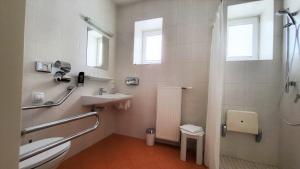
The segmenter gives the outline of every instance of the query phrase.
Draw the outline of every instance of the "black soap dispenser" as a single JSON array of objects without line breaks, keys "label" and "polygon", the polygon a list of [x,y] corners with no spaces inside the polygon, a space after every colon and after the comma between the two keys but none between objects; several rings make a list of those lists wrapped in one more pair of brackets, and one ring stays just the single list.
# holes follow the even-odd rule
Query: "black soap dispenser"
[{"label": "black soap dispenser", "polygon": [[84,72],[79,72],[77,82],[78,87],[85,85],[84,84]]}]

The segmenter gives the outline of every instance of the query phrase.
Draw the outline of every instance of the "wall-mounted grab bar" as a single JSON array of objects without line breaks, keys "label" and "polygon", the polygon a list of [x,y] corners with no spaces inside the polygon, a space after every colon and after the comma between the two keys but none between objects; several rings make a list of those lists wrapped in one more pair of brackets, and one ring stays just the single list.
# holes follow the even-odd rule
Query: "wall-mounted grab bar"
[{"label": "wall-mounted grab bar", "polygon": [[47,108],[55,106],[58,106],[62,104],[76,89],[76,87],[74,86],[70,86],[67,88],[67,92],[65,96],[60,99],[57,103],[49,103],[51,104],[46,103],[42,105],[34,106],[26,106],[22,107],[22,110],[36,109],[41,108]]},{"label": "wall-mounted grab bar", "polygon": [[76,138],[93,131],[94,130],[98,127],[100,123],[99,116],[97,112],[91,112],[83,114],[82,114],[71,117],[56,121],[43,124],[27,128],[23,130],[22,129],[21,135],[23,135],[37,131],[51,127],[64,124],[70,122],[93,116],[95,116],[97,120],[95,124],[90,128],[84,130],[66,138],[65,138],[53,143],[40,148],[27,153],[19,157],[19,160],[20,162],[37,155],[55,147],[65,143]]},{"label": "wall-mounted grab bar", "polygon": [[300,123],[292,123],[287,120],[288,119],[282,118],[283,122],[288,125],[291,126],[296,127],[300,127]]},{"label": "wall-mounted grab bar", "polygon": [[97,112],[88,112],[90,113],[86,113],[78,115],[77,115],[63,119],[52,122],[46,123],[31,127],[26,128],[21,131],[21,134],[22,136],[27,134],[41,130],[55,126],[64,124],[70,122],[82,119],[88,117],[93,116],[97,116],[95,117],[99,118]]}]

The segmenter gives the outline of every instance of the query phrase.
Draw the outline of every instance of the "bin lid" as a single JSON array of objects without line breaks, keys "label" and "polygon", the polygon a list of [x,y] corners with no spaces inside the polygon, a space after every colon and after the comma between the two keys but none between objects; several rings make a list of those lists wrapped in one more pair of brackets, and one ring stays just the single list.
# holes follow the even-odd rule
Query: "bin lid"
[{"label": "bin lid", "polygon": [[155,132],[155,128],[148,128],[147,130],[146,128],[146,133],[149,134],[154,134]]}]

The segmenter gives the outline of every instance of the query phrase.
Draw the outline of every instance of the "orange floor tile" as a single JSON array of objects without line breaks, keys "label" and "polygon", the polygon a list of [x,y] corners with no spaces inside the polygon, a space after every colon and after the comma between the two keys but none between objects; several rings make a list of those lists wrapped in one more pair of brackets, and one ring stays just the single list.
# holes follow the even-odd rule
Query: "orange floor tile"
[{"label": "orange floor tile", "polygon": [[174,147],[160,144],[156,144],[155,146],[151,147],[146,146],[144,140],[114,134],[103,140],[74,156],[64,161],[58,169],[208,169],[203,166],[199,166],[195,164],[195,155],[192,153],[188,153],[188,158],[187,162],[184,162],[179,159],[179,148]]}]

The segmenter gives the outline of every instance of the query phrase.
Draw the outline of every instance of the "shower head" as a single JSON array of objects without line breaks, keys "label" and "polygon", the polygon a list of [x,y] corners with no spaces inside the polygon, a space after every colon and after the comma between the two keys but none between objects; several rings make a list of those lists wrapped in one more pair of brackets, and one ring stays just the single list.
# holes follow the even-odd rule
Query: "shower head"
[{"label": "shower head", "polygon": [[289,20],[292,22],[287,24],[283,27],[288,27],[292,25],[296,25],[296,21],[294,16],[295,16],[299,13],[297,12],[292,12],[294,13],[289,12],[289,9],[284,9],[280,10],[275,14],[280,15],[287,15],[289,19]]}]

